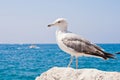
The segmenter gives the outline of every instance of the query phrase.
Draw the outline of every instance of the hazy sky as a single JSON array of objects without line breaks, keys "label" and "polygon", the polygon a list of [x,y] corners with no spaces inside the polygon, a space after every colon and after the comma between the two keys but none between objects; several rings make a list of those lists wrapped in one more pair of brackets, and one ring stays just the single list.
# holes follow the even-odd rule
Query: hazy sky
[{"label": "hazy sky", "polygon": [[66,18],[68,20],[69,26],[69,31],[71,31],[78,34],[95,43],[120,43],[120,0],[0,0],[0,43],[56,43],[55,36],[55,34],[56,28],[47,28],[47,25],[52,22],[56,19],[60,17]]}]

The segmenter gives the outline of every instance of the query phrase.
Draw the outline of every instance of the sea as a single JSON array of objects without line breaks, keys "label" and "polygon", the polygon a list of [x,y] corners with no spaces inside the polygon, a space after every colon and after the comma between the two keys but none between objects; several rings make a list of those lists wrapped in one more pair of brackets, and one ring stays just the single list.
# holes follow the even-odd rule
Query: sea
[{"label": "sea", "polygon": [[[58,44],[33,44],[36,46],[31,47],[31,44],[0,44],[0,80],[35,80],[35,78],[44,72],[48,70],[53,67],[67,67],[68,64],[70,59],[70,55],[65,53],[66,52],[61,51],[57,45]],[[93,57],[79,57],[79,69],[89,68],[93,68],[106,71],[114,71],[120,72],[120,54],[113,54],[115,53],[119,51],[120,51],[120,44],[96,44],[101,47],[106,51],[115,55],[116,57],[116,59],[102,60],[104,59]],[[75,68],[75,57],[71,66],[73,68]]]}]

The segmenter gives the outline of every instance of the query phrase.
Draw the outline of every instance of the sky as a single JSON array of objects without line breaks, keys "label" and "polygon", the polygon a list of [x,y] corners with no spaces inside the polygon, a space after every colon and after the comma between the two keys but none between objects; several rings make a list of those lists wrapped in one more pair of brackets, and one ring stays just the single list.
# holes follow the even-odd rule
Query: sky
[{"label": "sky", "polygon": [[21,43],[19,44],[26,43],[39,43],[43,44],[50,43],[56,43],[55,32],[57,28],[58,27],[49,28],[46,26],[50,23],[51,23],[58,18],[65,18],[68,22],[68,27],[69,31],[76,33],[94,43],[120,43],[120,0],[0,0],[0,43]]}]

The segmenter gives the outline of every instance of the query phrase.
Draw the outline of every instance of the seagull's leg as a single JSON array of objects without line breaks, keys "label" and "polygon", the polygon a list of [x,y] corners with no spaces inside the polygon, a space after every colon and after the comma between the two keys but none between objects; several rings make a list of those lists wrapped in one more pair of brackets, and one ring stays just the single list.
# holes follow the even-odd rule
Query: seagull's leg
[{"label": "seagull's leg", "polygon": [[73,56],[71,56],[70,61],[68,65],[69,68],[71,64],[73,59]]},{"label": "seagull's leg", "polygon": [[76,57],[76,69],[78,69],[78,57]]}]

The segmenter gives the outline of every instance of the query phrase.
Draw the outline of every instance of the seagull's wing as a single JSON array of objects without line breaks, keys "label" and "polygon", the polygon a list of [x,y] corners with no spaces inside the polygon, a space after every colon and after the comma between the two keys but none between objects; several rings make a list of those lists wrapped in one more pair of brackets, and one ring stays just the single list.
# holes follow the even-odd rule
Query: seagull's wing
[{"label": "seagull's wing", "polygon": [[73,49],[74,50],[79,53],[83,53],[88,55],[92,55],[104,58],[105,59],[110,58],[114,58],[113,55],[105,52],[99,47],[96,45],[91,43],[87,40],[83,38],[82,38],[79,36],[75,34],[69,33],[71,34],[67,34],[66,37],[65,37],[62,39],[63,43],[64,44],[68,47]]}]

